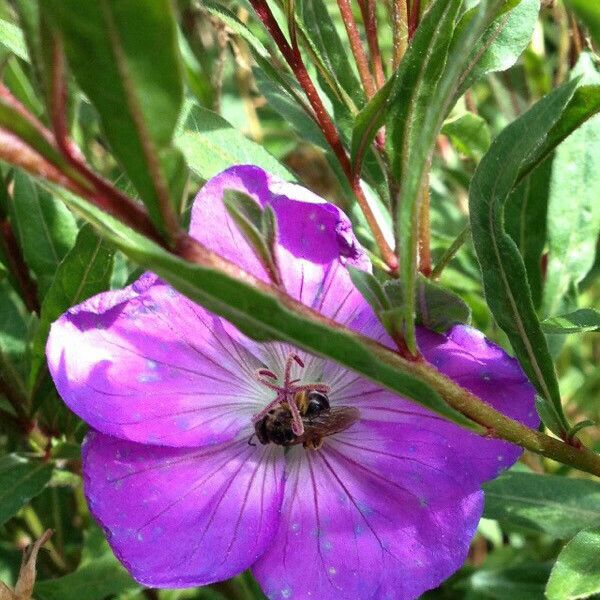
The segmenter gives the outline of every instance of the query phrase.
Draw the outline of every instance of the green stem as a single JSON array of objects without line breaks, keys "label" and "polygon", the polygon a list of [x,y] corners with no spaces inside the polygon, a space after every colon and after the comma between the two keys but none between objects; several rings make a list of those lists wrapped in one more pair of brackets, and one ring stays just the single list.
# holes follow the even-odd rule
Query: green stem
[{"label": "green stem", "polygon": [[437,263],[431,274],[431,279],[435,280],[439,279],[444,269],[454,257],[462,246],[466,241],[470,233],[470,227],[468,223],[459,234],[448,249],[444,253]]}]

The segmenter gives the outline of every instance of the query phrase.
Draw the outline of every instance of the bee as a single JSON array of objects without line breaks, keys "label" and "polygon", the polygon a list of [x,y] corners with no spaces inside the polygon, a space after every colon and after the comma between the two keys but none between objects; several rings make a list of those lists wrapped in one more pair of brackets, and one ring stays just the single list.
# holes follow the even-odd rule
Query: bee
[{"label": "bee", "polygon": [[261,444],[266,445],[270,443],[286,447],[292,446],[302,443],[305,448],[317,450],[322,446],[324,438],[347,429],[359,419],[360,414],[358,409],[351,407],[330,407],[329,398],[325,393],[315,390],[302,390],[294,393],[294,401],[299,410],[304,430],[302,434],[296,435],[292,429],[293,419],[291,411],[285,403],[281,403],[275,406],[263,417],[254,424],[256,436]]}]

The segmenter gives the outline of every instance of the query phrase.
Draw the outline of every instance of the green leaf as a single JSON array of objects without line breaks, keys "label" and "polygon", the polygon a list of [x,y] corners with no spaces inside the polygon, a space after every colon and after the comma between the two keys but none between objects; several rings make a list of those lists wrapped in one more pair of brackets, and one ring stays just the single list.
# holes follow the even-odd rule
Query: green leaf
[{"label": "green leaf", "polygon": [[49,10],[62,35],[69,64],[80,86],[99,112],[106,135],[114,153],[143,199],[155,224],[164,232],[170,233],[174,224],[164,222],[163,216],[172,208],[177,208],[180,199],[173,196],[168,185],[173,169],[180,170],[182,159],[170,145],[183,100],[183,89],[176,28],[172,4],[169,0],[99,0],[95,2],[81,2],[77,0],[50,0],[43,5]]},{"label": "green leaf", "polygon": [[44,296],[51,284],[59,264],[74,244],[77,233],[77,225],[71,213],[47,192],[35,185],[32,179],[21,171],[15,173],[13,197],[14,201],[13,211],[21,247],[25,260],[37,279],[40,297]]},{"label": "green leaf", "polygon": [[582,308],[566,314],[560,315],[546,319],[541,324],[544,332],[550,334],[559,334],[580,333],[593,331],[594,332],[600,332],[600,311],[590,308]]},{"label": "green leaf", "polygon": [[331,328],[318,319],[290,308],[282,298],[260,287],[256,287],[243,278],[222,270],[185,261],[171,254],[156,244],[133,231],[88,203],[62,190],[61,197],[74,211],[90,222],[128,257],[143,267],[156,273],[188,297],[230,321],[248,335],[260,340],[275,339],[291,343],[317,355],[328,357],[395,392],[411,399],[466,427],[472,426],[466,418],[449,407],[435,391],[393,361],[393,354],[382,351],[376,343],[357,334],[337,328]]},{"label": "green leaf", "polygon": [[547,208],[552,162],[549,158],[520,182],[510,194],[507,200],[505,208],[505,223],[507,232],[516,244],[523,259],[531,292],[532,300],[536,309],[540,306],[542,295],[542,258],[546,242],[546,230]]},{"label": "green leaf", "polygon": [[[461,75],[455,98],[460,96],[479,79],[490,73],[506,70],[514,64],[530,42],[538,16],[540,5],[540,0],[510,0],[505,2],[499,14],[489,26],[471,53],[466,67]],[[464,14],[457,26],[455,37],[458,43],[460,34],[474,17],[477,9],[474,8]]]},{"label": "green leaf", "polygon": [[502,568],[491,569],[485,567],[478,569],[464,581],[460,581],[457,588],[470,590],[475,593],[474,599],[497,600],[544,600],[544,587],[547,580],[550,568],[548,564],[528,564]]},{"label": "green leaf", "polygon": [[593,594],[600,593],[600,526],[596,525],[579,532],[561,551],[551,572],[546,589],[546,597],[550,600],[572,600],[580,598],[587,598]]},{"label": "green leaf", "polygon": [[182,151],[190,167],[200,178],[207,180],[228,167],[238,164],[254,164],[289,181],[294,180],[294,176],[260,145],[248,139],[235,129],[224,119],[216,113],[195,104],[188,113],[183,128],[176,136],[176,144]]},{"label": "green leaf", "polygon": [[354,285],[372,308],[376,314],[391,309],[392,306],[381,283],[377,280],[375,276],[368,272],[351,266],[347,266],[352,281]]},{"label": "green leaf", "polygon": [[27,49],[23,35],[19,27],[16,25],[3,19],[0,19],[0,44],[23,60],[28,61],[29,59]]},{"label": "green leaf", "polygon": [[479,160],[488,149],[491,143],[491,137],[488,125],[484,119],[472,113],[468,112],[450,121],[447,121],[442,128],[441,132],[449,137],[457,150],[467,156]]},{"label": "green leaf", "polygon": [[473,240],[483,277],[486,300],[497,322],[507,335],[522,366],[544,400],[552,405],[562,424],[561,430],[553,432],[561,436],[569,427],[563,415],[559,390],[553,363],[532,301],[523,260],[515,243],[505,230],[504,219],[504,206],[516,182],[521,167],[544,139],[559,118],[575,92],[575,83],[571,82],[559,88],[536,104],[527,112],[503,130],[482,160],[472,180],[470,188],[470,217]]},{"label": "green leaf", "polygon": [[306,29],[307,38],[317,50],[329,73],[333,74],[336,80],[355,105],[360,106],[365,102],[361,84],[348,59],[348,49],[344,46],[330,15],[324,0],[311,0],[307,2],[298,2],[297,8]]},{"label": "green leaf", "polygon": [[[263,220],[263,212],[257,202],[245,193],[234,190],[225,190],[223,201],[226,209],[240,231],[254,251],[256,256],[267,272],[275,285],[280,285],[281,281],[273,248],[268,242],[262,230]],[[272,242],[276,231],[272,230],[271,240]]]},{"label": "green leaf", "polygon": [[[417,277],[416,298],[416,322],[420,325],[441,333],[446,331],[452,326],[459,323],[469,323],[471,319],[471,310],[459,295],[421,275]],[[386,294],[394,306],[400,308],[406,305],[406,291],[403,283],[398,280],[387,281],[384,286]]]},{"label": "green leaf", "polygon": [[[388,145],[392,158],[392,171],[401,188],[393,205],[397,250],[401,258],[400,276],[406,288],[406,319],[403,327],[408,347],[414,353],[416,346],[414,331],[415,300],[417,264],[419,204],[428,164],[436,138],[455,95],[461,73],[465,67],[471,50],[502,4],[502,0],[482,0],[474,17],[455,40],[452,50],[448,52],[454,29],[454,22],[461,4],[460,0],[437,0],[430,8],[418,29],[403,59],[396,79],[394,96],[399,96],[388,116]],[[428,26],[420,37],[419,32],[426,22]]]},{"label": "green leaf", "polygon": [[97,527],[93,527],[85,533],[84,545],[81,562],[75,571],[62,577],[38,582],[35,587],[34,594],[38,600],[103,600],[108,597],[134,590],[140,587],[131,577],[115,557],[107,544],[101,531]]},{"label": "green leaf", "polygon": [[41,493],[50,479],[52,472],[52,465],[48,463],[29,461],[14,454],[10,454],[0,457],[0,526],[12,517],[34,497]]},{"label": "green leaf", "polygon": [[[564,309],[563,297],[580,283],[593,265],[597,240],[600,233],[600,203],[597,198],[600,187],[600,170],[597,165],[600,152],[600,115],[596,115],[569,136],[557,149],[553,160],[548,205],[547,240],[549,257],[543,294],[542,311],[543,316],[551,316]],[[589,54],[582,54],[572,74],[582,76],[582,84],[600,84],[600,76]]]},{"label": "green leaf", "polygon": [[78,234],[74,246],[58,267],[53,281],[42,303],[40,321],[33,343],[31,372],[29,378],[30,387],[34,384],[45,361],[45,346],[51,324],[66,310],[94,295],[108,289],[112,272],[114,253],[113,248],[97,235],[90,225],[84,225]]},{"label": "green leaf", "polygon": [[577,15],[586,25],[589,29],[590,33],[596,44],[600,45],[600,5],[596,2],[588,0],[565,0],[565,2]]},{"label": "green leaf", "polygon": [[519,182],[549,156],[561,142],[590,118],[600,111],[600,85],[580,85],[557,121],[540,145],[524,163],[520,170],[518,180]]},{"label": "green leaf", "polygon": [[555,538],[567,538],[576,534],[579,530],[600,519],[600,484],[594,481],[549,475],[543,475],[521,472],[509,472],[483,485],[486,500],[484,513],[485,517],[498,520],[501,524],[544,533]]}]

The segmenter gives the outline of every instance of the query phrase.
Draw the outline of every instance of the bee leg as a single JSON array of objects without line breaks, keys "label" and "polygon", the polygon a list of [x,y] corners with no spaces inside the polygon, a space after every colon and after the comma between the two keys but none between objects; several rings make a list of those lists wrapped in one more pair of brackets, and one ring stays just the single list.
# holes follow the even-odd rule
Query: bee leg
[{"label": "bee leg", "polygon": [[258,445],[252,441],[256,434],[252,434],[248,440],[248,445],[250,446],[255,447]]}]

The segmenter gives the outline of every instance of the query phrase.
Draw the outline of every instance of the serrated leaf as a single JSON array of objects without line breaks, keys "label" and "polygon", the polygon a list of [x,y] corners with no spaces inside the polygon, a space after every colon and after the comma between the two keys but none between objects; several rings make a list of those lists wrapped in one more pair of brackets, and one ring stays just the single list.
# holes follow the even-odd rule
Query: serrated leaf
[{"label": "serrated leaf", "polygon": [[39,325],[33,342],[31,371],[29,377],[30,386],[33,386],[45,361],[45,347],[51,323],[72,306],[80,303],[88,298],[109,288],[113,265],[114,249],[98,236],[90,225],[84,225],[78,234],[74,246],[58,267],[53,281],[42,303]]},{"label": "serrated leaf", "polygon": [[498,520],[501,524],[544,533],[555,538],[567,538],[600,519],[600,484],[594,481],[570,478],[553,475],[542,475],[520,472],[509,472],[483,485],[486,500],[484,513],[485,517]]},{"label": "serrated leaf", "polygon": [[579,532],[561,551],[551,572],[546,589],[546,596],[548,600],[573,600],[587,597],[600,592],[600,526],[596,525]]},{"label": "serrated leaf", "polygon": [[546,334],[564,334],[590,332],[591,331],[600,332],[600,312],[591,308],[582,308],[569,313],[548,318],[542,321],[542,328]]},{"label": "serrated leaf", "polygon": [[388,353],[381,353],[376,343],[357,334],[338,328],[330,328],[318,319],[293,310],[279,297],[236,276],[219,269],[186,261],[169,253],[158,245],[143,237],[93,206],[63,190],[60,196],[74,211],[94,225],[99,232],[131,259],[143,267],[156,273],[188,297],[230,321],[249,336],[262,341],[276,339],[291,343],[317,355],[328,357],[364,376],[401,395],[405,396],[468,428],[473,426],[464,416],[449,407],[435,391],[415,376],[392,362]]},{"label": "serrated leaf", "polygon": [[516,245],[505,229],[503,209],[508,197],[515,185],[521,168],[530,155],[534,153],[556,123],[575,92],[576,83],[571,82],[557,89],[539,102],[523,115],[502,131],[480,163],[471,182],[469,203],[471,227],[475,249],[482,271],[486,300],[497,322],[507,335],[522,366],[544,400],[553,405],[554,411],[560,417],[562,429],[554,432],[562,436],[569,427],[563,415],[559,390],[553,363],[532,301],[523,260]]},{"label": "serrated leaf", "polygon": [[36,276],[40,297],[44,296],[51,284],[59,264],[74,244],[77,233],[77,226],[73,215],[47,192],[34,184],[33,180],[21,171],[17,171],[14,179],[13,202],[13,214],[23,255],[27,264]]},{"label": "serrated leaf", "polygon": [[52,472],[52,464],[37,461],[33,462],[14,454],[8,454],[0,458],[0,526],[12,517],[35,496],[41,493],[50,479]]},{"label": "serrated leaf", "polygon": [[190,168],[202,179],[207,180],[228,167],[238,164],[254,164],[289,181],[294,180],[294,176],[270,154],[263,147],[247,138],[216,113],[196,105],[190,109],[182,129],[176,136],[175,144],[183,151]]},{"label": "serrated leaf", "polygon": [[[563,297],[582,280],[593,265],[597,240],[600,233],[600,204],[597,199],[600,186],[600,170],[597,163],[600,152],[600,115],[596,115],[571,134],[557,149],[553,160],[548,205],[547,238],[548,260],[541,312],[543,316],[548,317],[564,310]],[[592,57],[588,54],[582,54],[573,72],[573,76],[582,75],[581,84],[600,84],[600,74],[596,69]]]},{"label": "serrated leaf", "polygon": [[40,600],[100,600],[141,587],[131,577],[115,557],[107,544],[101,531],[97,527],[93,527],[85,533],[85,537],[81,563],[76,570],[62,577],[38,582],[35,587],[35,597]]},{"label": "serrated leaf", "polygon": [[169,167],[180,162],[172,157],[176,151],[171,146],[171,141],[183,100],[183,89],[176,29],[172,3],[168,0],[99,0],[95,2],[81,2],[77,0],[50,0],[43,4],[50,13],[62,36],[69,64],[80,86],[98,111],[107,137],[115,157],[119,160],[147,206],[152,220],[163,232],[170,233],[175,224],[164,222],[169,207],[178,208],[179,200],[167,186],[171,175]]}]

